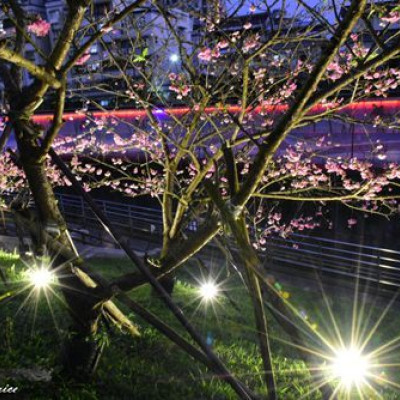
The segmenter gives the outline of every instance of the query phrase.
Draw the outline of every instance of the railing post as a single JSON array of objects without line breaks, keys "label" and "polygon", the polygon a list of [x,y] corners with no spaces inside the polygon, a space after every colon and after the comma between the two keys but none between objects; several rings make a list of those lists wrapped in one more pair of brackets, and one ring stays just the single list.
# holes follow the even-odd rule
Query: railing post
[{"label": "railing post", "polygon": [[85,227],[87,222],[86,220],[85,205],[84,201],[82,197],[79,198],[80,200],[81,213],[83,220]]},{"label": "railing post", "polygon": [[129,229],[129,230],[132,235],[133,233],[133,223],[132,208],[130,204],[128,207]]},{"label": "railing post", "polygon": [[59,207],[61,212],[64,213],[65,213],[64,200],[64,198],[62,194],[58,194],[57,197]]},{"label": "railing post", "polygon": [[1,218],[3,227],[4,228],[4,232],[7,232],[7,226],[6,222],[5,215],[3,208],[0,209],[1,214]]},{"label": "railing post", "polygon": [[320,274],[321,274],[323,270],[322,266],[324,261],[322,251],[320,242],[318,242],[318,249],[320,261],[318,264],[318,269]]},{"label": "railing post", "polygon": [[376,278],[378,289],[380,285],[381,272],[380,263],[380,254],[378,254],[377,261],[377,270],[378,268],[377,274],[377,278]]}]

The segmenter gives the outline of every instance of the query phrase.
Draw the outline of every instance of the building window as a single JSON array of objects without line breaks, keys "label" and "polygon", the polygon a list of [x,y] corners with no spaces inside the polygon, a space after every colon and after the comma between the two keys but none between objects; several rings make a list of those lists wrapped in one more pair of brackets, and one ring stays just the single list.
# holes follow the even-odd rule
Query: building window
[{"label": "building window", "polygon": [[144,28],[145,26],[146,20],[145,22],[145,17],[140,17],[139,19],[138,17],[137,23],[137,27],[140,28]]},{"label": "building window", "polygon": [[60,21],[60,12],[58,11],[52,11],[51,13],[50,11],[49,22],[54,23],[59,23]]}]

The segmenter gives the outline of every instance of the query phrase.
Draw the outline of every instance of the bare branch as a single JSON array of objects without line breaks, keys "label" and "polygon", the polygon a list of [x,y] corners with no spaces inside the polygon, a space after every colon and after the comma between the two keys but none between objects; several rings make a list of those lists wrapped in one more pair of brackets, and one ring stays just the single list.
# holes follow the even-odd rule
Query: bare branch
[{"label": "bare branch", "polygon": [[339,26],[336,33],[332,38],[324,56],[320,60],[316,65],[308,81],[302,89],[293,105],[277,125],[273,132],[269,135],[267,143],[262,146],[255,160],[252,168],[238,195],[232,201],[239,206],[245,204],[257,186],[272,156],[290,131],[305,113],[307,103],[310,98],[317,88],[328,66],[349,35],[364,11],[366,4],[366,0],[359,1],[353,0],[349,8],[345,19]]},{"label": "bare branch", "polygon": [[0,137],[0,154],[2,153],[5,147],[10,136],[12,131],[12,127],[11,123],[8,122],[6,125],[2,134]]},{"label": "bare branch", "polygon": [[63,114],[65,106],[66,88],[66,80],[67,79],[63,78],[61,87],[58,90],[57,105],[55,111],[55,113],[52,124],[46,135],[43,140],[41,147],[42,157],[46,156],[51,147],[54,140],[58,134],[63,124]]},{"label": "bare branch", "polygon": [[0,58],[5,61],[25,69],[32,75],[51,87],[57,89],[61,87],[61,82],[51,73],[44,68],[33,63],[14,51],[6,47],[6,43],[3,43],[0,48]]},{"label": "bare branch", "polygon": [[136,0],[134,3],[124,9],[106,22],[99,31],[92,35],[92,37],[87,40],[76,53],[67,63],[63,68],[63,71],[66,72],[70,70],[75,64],[77,60],[85,54],[89,49],[93,43],[94,43],[103,36],[119,22],[122,20],[133,11],[145,2],[145,0]]}]

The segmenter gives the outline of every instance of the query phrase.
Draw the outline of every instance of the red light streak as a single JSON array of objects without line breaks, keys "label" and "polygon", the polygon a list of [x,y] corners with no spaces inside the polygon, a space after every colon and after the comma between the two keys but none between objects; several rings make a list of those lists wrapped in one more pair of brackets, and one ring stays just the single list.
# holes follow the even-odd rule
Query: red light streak
[{"label": "red light streak", "polygon": [[[352,103],[342,108],[341,111],[361,111],[370,112],[373,108],[392,109],[398,109],[400,112],[400,100],[396,99],[385,99],[383,100],[369,100]],[[108,118],[112,117],[124,119],[147,117],[147,112],[142,109],[128,109],[124,110],[90,111],[90,116],[97,118]],[[257,114],[262,111],[271,113],[276,112],[282,112],[288,109],[288,105],[274,105],[276,106],[258,107],[249,111]],[[240,112],[242,107],[235,105],[224,107],[219,107],[215,106],[206,108],[205,111],[208,115],[216,112],[225,110],[234,114]],[[165,108],[162,114],[174,116],[184,115],[192,111],[190,107]],[[71,121],[87,119],[87,115],[82,113],[73,113],[69,112],[64,114],[64,119]],[[38,123],[43,122],[50,122],[53,118],[53,114],[38,114],[33,117],[33,120]],[[325,111],[326,107],[322,105],[318,105],[311,110],[311,112],[318,112]],[[153,110],[154,115],[160,115],[160,111]]]}]

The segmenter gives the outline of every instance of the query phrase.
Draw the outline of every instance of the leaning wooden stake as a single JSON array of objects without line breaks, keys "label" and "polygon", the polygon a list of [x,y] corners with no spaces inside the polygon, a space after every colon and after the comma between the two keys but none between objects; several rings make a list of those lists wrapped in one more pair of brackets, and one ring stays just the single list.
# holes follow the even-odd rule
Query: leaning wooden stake
[{"label": "leaning wooden stake", "polygon": [[[118,290],[114,294],[114,286],[112,290],[114,296],[121,302],[146,321],[153,326],[196,360],[202,363],[211,369],[214,368],[213,367],[209,360],[202,351],[198,349],[192,344],[179,334],[172,328],[166,324],[154,314],[136,302],[123,292]],[[78,276],[86,282],[90,280],[96,285],[100,285],[106,292],[111,286],[109,282],[100,275],[84,264],[79,266],[78,271]]]},{"label": "leaning wooden stake", "polygon": [[254,272],[254,265],[258,260],[251,247],[246,229],[244,218],[240,216],[236,219],[232,218],[229,212],[225,209],[223,201],[220,196],[217,189],[211,182],[207,181],[206,188],[212,200],[216,205],[220,211],[223,221],[228,224],[232,233],[240,248],[240,252],[239,257],[245,268],[246,272],[250,295],[253,307],[259,342],[259,346],[264,368],[264,378],[268,394],[268,400],[277,400],[277,393],[272,361],[267,322],[259,279]]},{"label": "leaning wooden stake", "polygon": [[254,397],[246,386],[231,374],[227,368],[222,362],[214,353],[194,327],[185,316],[182,310],[174,303],[172,299],[162,286],[127,243],[104,214],[99,208],[88,193],[82,187],[68,167],[51,147],[49,154],[52,160],[70,181],[73,187],[84,199],[88,204],[90,208],[102,224],[106,230],[113,238],[145,277],[154,289],[159,293],[160,297],[197,344],[198,344],[212,364],[216,373],[224,376],[226,380],[240,397],[240,398],[252,400]]}]

